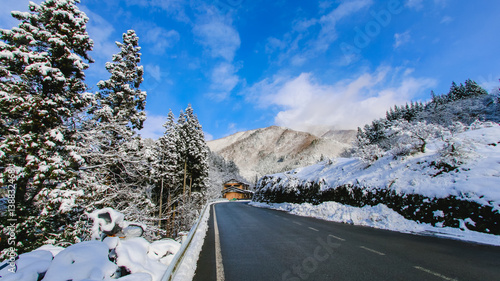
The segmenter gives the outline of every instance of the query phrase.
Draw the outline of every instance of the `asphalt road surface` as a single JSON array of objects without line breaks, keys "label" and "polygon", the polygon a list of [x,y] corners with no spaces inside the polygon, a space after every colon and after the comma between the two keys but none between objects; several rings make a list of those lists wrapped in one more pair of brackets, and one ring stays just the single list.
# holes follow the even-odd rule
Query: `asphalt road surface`
[{"label": "asphalt road surface", "polygon": [[[241,202],[230,202],[213,205],[209,222],[209,228],[193,280],[197,281],[224,280],[228,281],[285,280],[295,281],[306,280],[500,280],[500,247],[496,247],[426,236],[413,235],[371,228],[331,222],[310,218],[291,215],[280,211],[253,207]],[[218,236],[216,234],[214,220],[214,207],[217,221]],[[218,256],[216,246],[220,248]]]}]

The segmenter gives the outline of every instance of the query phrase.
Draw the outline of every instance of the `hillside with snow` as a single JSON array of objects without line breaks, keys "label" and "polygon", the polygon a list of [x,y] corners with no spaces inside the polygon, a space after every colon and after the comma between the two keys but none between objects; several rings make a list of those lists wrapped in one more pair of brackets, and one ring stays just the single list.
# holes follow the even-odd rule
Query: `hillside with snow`
[{"label": "hillside with snow", "polygon": [[266,174],[280,172],[302,166],[313,164],[323,159],[328,158],[337,157],[351,147],[351,144],[355,137],[355,131],[329,131],[324,136],[320,137],[304,132],[300,132],[281,127],[272,126],[265,128],[240,132],[224,138],[208,142],[207,144],[212,151],[222,156],[227,160],[233,161],[239,168],[242,176],[251,181]]},{"label": "hillside with snow", "polygon": [[[448,226],[500,235],[500,124],[490,122],[484,123],[477,122],[472,126],[464,128],[462,132],[428,140],[425,152],[402,156],[387,153],[371,164],[359,158],[340,158],[321,162],[317,164],[263,177],[258,183],[255,201],[275,203],[318,203],[332,201],[358,207],[385,204],[408,219],[428,223],[440,227]],[[453,138],[453,145],[456,153],[454,157],[449,157],[449,140]]]}]

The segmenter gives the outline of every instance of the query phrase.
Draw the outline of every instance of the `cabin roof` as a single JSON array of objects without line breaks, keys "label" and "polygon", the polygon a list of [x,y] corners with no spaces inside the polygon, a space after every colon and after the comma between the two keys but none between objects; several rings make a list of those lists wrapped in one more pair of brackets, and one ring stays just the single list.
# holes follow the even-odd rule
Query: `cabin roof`
[{"label": "cabin roof", "polygon": [[250,184],[234,179],[230,179],[230,180],[224,182],[224,185],[230,183],[237,183],[245,185],[248,185],[249,187]]},{"label": "cabin roof", "polygon": [[248,194],[252,194],[255,192],[248,190],[246,190],[235,187],[229,187],[229,188],[222,190],[222,194],[223,194],[231,192],[240,193]]}]

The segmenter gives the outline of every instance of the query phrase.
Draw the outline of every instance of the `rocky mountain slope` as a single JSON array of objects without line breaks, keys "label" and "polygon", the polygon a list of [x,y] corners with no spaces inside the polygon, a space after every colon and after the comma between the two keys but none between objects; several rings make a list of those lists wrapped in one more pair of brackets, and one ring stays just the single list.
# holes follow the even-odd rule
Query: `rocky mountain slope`
[{"label": "rocky mountain slope", "polygon": [[313,135],[309,133],[296,131],[282,127],[273,126],[265,128],[240,132],[224,138],[212,141],[207,143],[210,149],[222,156],[227,160],[234,161],[239,168],[242,176],[252,183],[263,175],[280,172],[307,165],[313,164],[325,158],[329,158],[336,157],[349,148],[356,135],[356,131],[330,131],[319,137]]}]

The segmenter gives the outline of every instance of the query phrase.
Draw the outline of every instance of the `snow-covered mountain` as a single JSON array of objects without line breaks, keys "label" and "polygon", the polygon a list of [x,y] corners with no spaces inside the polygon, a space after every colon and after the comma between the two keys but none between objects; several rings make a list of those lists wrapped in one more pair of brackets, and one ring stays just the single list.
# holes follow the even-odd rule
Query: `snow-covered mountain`
[{"label": "snow-covered mountain", "polygon": [[239,168],[241,175],[248,180],[253,182],[257,177],[272,173],[280,172],[307,165],[313,164],[325,158],[330,158],[338,156],[347,149],[351,147],[351,142],[355,139],[356,132],[347,130],[339,131],[329,131],[320,137],[304,132],[295,131],[287,128],[275,126],[247,131],[237,133],[221,139],[211,141],[207,143],[210,149],[222,156],[227,160],[234,161]]}]

